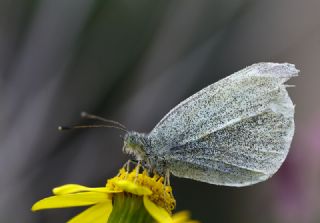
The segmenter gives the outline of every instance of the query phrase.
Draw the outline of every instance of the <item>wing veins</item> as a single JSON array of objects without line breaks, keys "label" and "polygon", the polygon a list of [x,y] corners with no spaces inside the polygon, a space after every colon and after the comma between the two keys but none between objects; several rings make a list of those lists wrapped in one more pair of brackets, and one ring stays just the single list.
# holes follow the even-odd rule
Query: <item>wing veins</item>
[{"label": "wing veins", "polygon": [[[227,173],[228,174],[237,176],[239,175],[234,172],[229,172],[223,171],[220,169],[216,167],[207,165],[203,165],[186,160],[178,160],[185,163],[189,163],[189,164],[198,166],[199,167],[204,167],[213,169],[219,172]],[[248,168],[241,167],[236,165],[225,162],[221,160],[212,160],[215,161],[221,162],[223,163],[240,169],[243,170],[251,172],[258,174],[264,175],[268,175],[266,173],[260,170],[256,170]]]}]

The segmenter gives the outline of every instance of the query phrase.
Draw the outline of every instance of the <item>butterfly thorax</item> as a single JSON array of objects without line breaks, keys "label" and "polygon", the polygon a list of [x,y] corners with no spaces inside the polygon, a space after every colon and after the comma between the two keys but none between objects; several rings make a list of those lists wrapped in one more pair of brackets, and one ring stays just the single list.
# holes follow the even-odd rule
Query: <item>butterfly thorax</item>
[{"label": "butterfly thorax", "polygon": [[124,136],[124,141],[123,152],[127,154],[132,155],[136,158],[137,161],[142,161],[142,163],[141,164],[148,168],[150,171],[154,171],[161,175],[165,173],[166,168],[165,163],[163,158],[160,154],[156,154],[152,151],[155,149],[151,146],[151,142],[147,134],[140,133],[136,132],[129,132]]},{"label": "butterfly thorax", "polygon": [[148,142],[146,134],[135,132],[132,131],[127,133],[124,138],[124,142],[123,151],[127,154],[133,155],[138,161],[147,161],[148,155],[147,148]]}]

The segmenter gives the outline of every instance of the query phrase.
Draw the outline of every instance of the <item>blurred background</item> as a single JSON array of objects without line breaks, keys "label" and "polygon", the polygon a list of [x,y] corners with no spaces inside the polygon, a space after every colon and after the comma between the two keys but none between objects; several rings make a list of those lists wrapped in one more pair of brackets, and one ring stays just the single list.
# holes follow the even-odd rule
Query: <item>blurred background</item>
[{"label": "blurred background", "polygon": [[273,0],[265,1],[243,0],[164,0],[158,1],[138,0],[0,0],[0,222],[49,223],[65,222],[81,209],[51,210],[32,214],[30,208],[35,201],[51,194],[51,188],[68,183],[76,183],[91,186],[103,186],[106,179],[113,176],[128,158],[121,150],[122,146],[121,132],[113,129],[92,129],[58,132],[56,126],[89,123],[80,119],[80,112],[85,111],[111,119],[118,120],[130,129],[148,133],[162,117],[179,102],[204,87],[240,69],[257,62],[265,61],[294,63],[301,71],[300,76],[289,81],[297,87],[288,89],[296,107],[296,132],[288,158],[278,173],[266,182],[243,188],[220,187],[185,179],[171,178],[177,202],[177,210],[187,209],[192,211],[193,217],[205,223],[223,222],[228,223],[320,223],[320,77],[319,73],[320,59],[320,0]]}]

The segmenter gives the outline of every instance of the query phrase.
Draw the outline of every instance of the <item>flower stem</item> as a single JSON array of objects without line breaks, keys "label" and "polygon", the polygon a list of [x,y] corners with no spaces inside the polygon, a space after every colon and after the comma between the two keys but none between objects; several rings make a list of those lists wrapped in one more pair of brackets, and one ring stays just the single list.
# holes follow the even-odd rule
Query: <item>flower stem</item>
[{"label": "flower stem", "polygon": [[153,218],[150,215],[145,208],[143,202],[143,198],[142,196],[138,196],[126,193],[118,193],[120,194],[115,194],[113,200],[114,203],[112,212],[109,217],[108,222],[109,223],[147,223],[154,222]]}]

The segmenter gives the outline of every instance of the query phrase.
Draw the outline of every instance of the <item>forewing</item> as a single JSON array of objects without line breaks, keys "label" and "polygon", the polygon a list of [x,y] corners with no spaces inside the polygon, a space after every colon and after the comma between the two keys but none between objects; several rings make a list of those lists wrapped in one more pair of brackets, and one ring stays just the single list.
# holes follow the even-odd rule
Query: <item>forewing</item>
[{"label": "forewing", "polygon": [[294,108],[283,83],[299,72],[292,64],[259,63],[246,68],[205,88],[181,103],[169,112],[158,124],[149,135],[151,144],[155,151],[169,162],[169,169],[174,175],[222,185],[242,186],[252,184],[267,179],[279,168],[286,156],[291,142],[294,130]]}]

